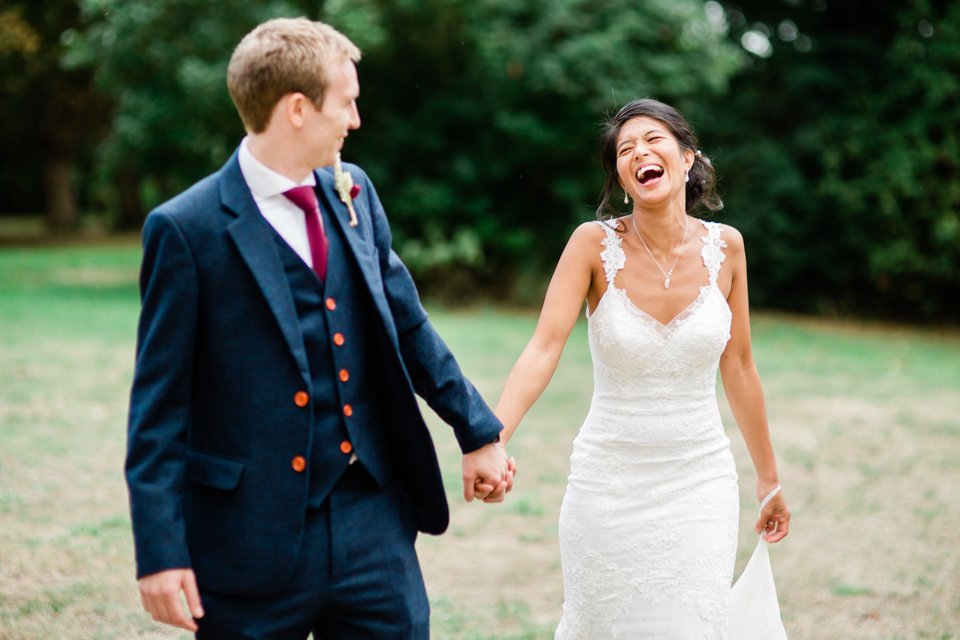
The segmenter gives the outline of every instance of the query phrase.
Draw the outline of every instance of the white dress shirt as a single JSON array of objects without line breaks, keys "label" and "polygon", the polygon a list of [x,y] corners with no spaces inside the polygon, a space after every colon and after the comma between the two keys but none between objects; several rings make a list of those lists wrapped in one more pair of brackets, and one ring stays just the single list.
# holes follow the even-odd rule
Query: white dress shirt
[{"label": "white dress shirt", "polygon": [[[256,159],[250,151],[245,137],[240,144],[238,159],[241,172],[262,215],[304,262],[312,268],[312,257],[308,240],[304,212],[298,206],[282,195],[285,191],[298,186],[316,186],[315,176],[312,171],[299,185],[289,178],[274,171]],[[320,215],[320,224],[323,229],[323,219]]]}]

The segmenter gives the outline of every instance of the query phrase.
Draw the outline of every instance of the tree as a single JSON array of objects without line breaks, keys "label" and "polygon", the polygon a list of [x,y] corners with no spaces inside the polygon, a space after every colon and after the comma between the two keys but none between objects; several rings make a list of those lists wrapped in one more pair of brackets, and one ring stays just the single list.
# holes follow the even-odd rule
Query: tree
[{"label": "tree", "polygon": [[751,293],[762,306],[873,315],[892,318],[958,320],[960,309],[954,293],[960,289],[960,167],[957,158],[960,111],[960,5],[919,0],[896,4],[811,2],[779,4],[758,1],[727,4],[732,37],[740,38],[749,32],[769,36],[769,57],[758,57],[733,80],[730,93],[704,113],[709,138],[716,145],[726,187],[730,221],[740,227],[748,241],[751,264]]},{"label": "tree", "polygon": [[[361,45],[362,111],[367,126],[351,137],[345,155],[367,167],[386,196],[404,255],[423,276],[461,266],[461,273],[485,273],[488,282],[503,274],[498,265],[551,263],[572,225],[590,210],[600,183],[594,153],[600,112],[634,96],[655,93],[677,101],[720,88],[738,63],[737,52],[710,23],[699,0],[509,2],[505,0],[369,0],[254,4],[233,0],[213,4],[192,0],[84,0],[85,15],[93,22],[85,36],[73,38],[73,63],[96,65],[97,84],[117,101],[112,133],[101,149],[101,166],[108,183],[136,185],[145,178],[152,189],[118,189],[119,193],[150,191],[152,201],[170,195],[221,163],[243,133],[224,88],[225,66],[233,47],[243,34],[266,17],[304,14],[335,24]],[[139,222],[143,208],[133,197],[123,220],[131,227]]]},{"label": "tree", "polygon": [[[739,52],[697,0],[546,0],[519,3],[507,0],[414,0],[328,3],[323,17],[363,42],[364,58],[360,65],[364,127],[351,136],[344,154],[367,168],[386,197],[400,251],[423,282],[447,283],[447,292],[462,298],[475,295],[477,282],[495,295],[516,297],[527,278],[517,278],[518,273],[532,273],[537,281],[548,275],[573,225],[591,217],[602,180],[597,154],[600,119],[634,97],[653,95],[683,106],[721,89],[740,61]],[[352,29],[354,19],[364,26],[362,30]],[[539,287],[526,296],[540,297]]]},{"label": "tree", "polygon": [[84,16],[92,23],[86,33],[72,33],[68,60],[73,66],[94,68],[98,87],[116,101],[111,131],[98,151],[100,181],[105,198],[118,215],[119,227],[139,228],[146,209],[179,191],[222,164],[244,133],[226,90],[226,68],[230,54],[243,35],[264,19],[278,15],[298,15],[295,6],[285,2],[251,2],[244,0],[223,0],[213,3],[194,0],[83,0]]},{"label": "tree", "polygon": [[5,88],[5,98],[0,109],[0,136],[8,150],[0,166],[0,182],[4,189],[7,210],[45,208],[47,225],[54,232],[69,231],[78,225],[77,160],[104,130],[108,105],[93,88],[90,71],[67,68],[60,63],[65,48],[61,36],[69,27],[81,32],[84,28],[77,1],[73,0],[58,0],[47,2],[8,1],[0,10],[0,78]]}]

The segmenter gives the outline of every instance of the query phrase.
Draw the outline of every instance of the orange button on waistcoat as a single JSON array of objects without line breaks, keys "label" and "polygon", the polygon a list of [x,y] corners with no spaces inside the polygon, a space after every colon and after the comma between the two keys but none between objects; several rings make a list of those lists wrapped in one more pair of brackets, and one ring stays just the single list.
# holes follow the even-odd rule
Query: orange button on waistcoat
[{"label": "orange button on waistcoat", "polygon": [[336,346],[343,346],[345,339],[344,335],[338,332],[333,335],[333,341]]},{"label": "orange button on waistcoat", "polygon": [[295,405],[302,408],[306,406],[309,402],[309,394],[305,391],[301,390],[296,392],[294,396],[294,401]]},{"label": "orange button on waistcoat", "polygon": [[294,457],[291,461],[291,466],[294,471],[299,473],[304,471],[306,467],[306,461],[304,457],[299,455]]},{"label": "orange button on waistcoat", "polygon": [[350,454],[353,449],[351,442],[345,440],[340,443],[340,449],[343,454]]},{"label": "orange button on waistcoat", "polygon": [[337,305],[335,300],[333,298],[329,297],[328,297],[325,302],[327,309],[331,311],[335,310]]},{"label": "orange button on waistcoat", "polygon": [[339,373],[339,377],[340,381],[346,383],[349,379],[349,374],[348,370],[344,369],[341,369]]},{"label": "orange button on waistcoat", "polygon": [[343,408],[343,412],[346,417],[351,417],[353,413],[353,409],[351,404],[345,404]]}]

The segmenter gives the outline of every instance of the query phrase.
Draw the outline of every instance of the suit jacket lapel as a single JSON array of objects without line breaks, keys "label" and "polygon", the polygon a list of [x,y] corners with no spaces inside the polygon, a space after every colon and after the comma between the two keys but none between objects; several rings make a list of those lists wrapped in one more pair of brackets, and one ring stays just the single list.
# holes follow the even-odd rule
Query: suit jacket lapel
[{"label": "suit jacket lapel", "polygon": [[330,173],[324,170],[314,171],[317,183],[319,201],[330,213],[330,218],[334,220],[350,248],[350,252],[355,256],[364,255],[370,255],[371,251],[366,245],[372,243],[364,241],[361,226],[349,227],[349,213],[345,205],[340,199],[336,192],[334,182]]},{"label": "suit jacket lapel", "polygon": [[[317,181],[319,202],[328,208],[335,223],[362,275],[385,326],[392,326],[392,316],[384,294],[379,264],[373,251],[373,237],[364,239],[364,229],[367,228],[359,211],[358,215],[360,222],[357,227],[350,227],[349,222],[349,211],[337,194],[331,173],[325,170],[314,171]],[[359,202],[355,201],[353,205],[359,209]]]},{"label": "suit jacket lapel", "polygon": [[237,217],[228,225],[227,229],[277,320],[283,334],[305,380],[309,380],[309,371],[306,353],[290,288],[274,243],[273,232],[268,223],[262,216],[242,175],[236,152],[221,170],[219,181],[220,196],[223,207]]}]

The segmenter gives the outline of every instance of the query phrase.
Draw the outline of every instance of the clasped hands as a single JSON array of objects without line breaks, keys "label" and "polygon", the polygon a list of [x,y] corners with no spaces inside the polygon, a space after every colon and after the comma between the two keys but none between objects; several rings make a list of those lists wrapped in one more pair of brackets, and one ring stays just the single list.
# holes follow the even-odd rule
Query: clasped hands
[{"label": "clasped hands", "polygon": [[507,455],[503,443],[498,441],[490,443],[472,452],[463,455],[462,464],[462,473],[464,498],[467,502],[477,499],[489,503],[503,502],[506,494],[512,489],[516,468],[515,460]]}]

